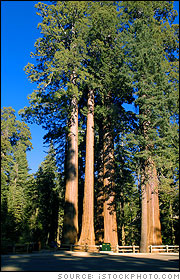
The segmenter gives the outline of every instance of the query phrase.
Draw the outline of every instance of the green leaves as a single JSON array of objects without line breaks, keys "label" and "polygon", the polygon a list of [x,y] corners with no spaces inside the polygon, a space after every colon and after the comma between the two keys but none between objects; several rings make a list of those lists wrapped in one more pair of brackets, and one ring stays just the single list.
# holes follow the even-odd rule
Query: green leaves
[{"label": "green leaves", "polygon": [[30,202],[29,207],[30,214],[28,220],[30,230],[32,234],[31,239],[35,241],[39,238],[43,245],[47,245],[51,241],[56,239],[57,233],[59,209],[61,200],[61,196],[63,196],[63,189],[60,184],[57,171],[57,167],[55,158],[56,153],[51,143],[48,153],[46,157],[39,168],[35,176],[33,184],[29,193],[29,198]]},{"label": "green leaves", "polygon": [[18,240],[22,233],[23,224],[25,220],[25,215],[27,188],[29,178],[28,171],[28,165],[26,155],[26,151],[31,150],[32,148],[30,131],[27,125],[23,122],[16,120],[15,110],[10,107],[8,108],[3,108],[1,117],[2,121],[2,127],[1,136],[2,144],[1,148],[2,170],[2,196],[1,201],[2,205],[3,223],[2,227],[3,229],[3,239],[8,237],[14,241]]}]

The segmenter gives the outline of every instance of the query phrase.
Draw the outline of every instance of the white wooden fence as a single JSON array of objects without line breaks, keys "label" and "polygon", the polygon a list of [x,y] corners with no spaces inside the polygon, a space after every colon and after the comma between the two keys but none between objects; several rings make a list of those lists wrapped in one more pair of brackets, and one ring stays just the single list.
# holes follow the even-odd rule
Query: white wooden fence
[{"label": "white wooden fence", "polygon": [[133,246],[117,246],[117,252],[120,253],[139,253],[139,246],[131,245]]},{"label": "white wooden fence", "polygon": [[176,245],[150,245],[149,247],[150,253],[158,253],[156,252],[163,253],[178,253],[179,251],[179,247],[178,245],[174,246]]},{"label": "white wooden fence", "polygon": [[[100,249],[102,249],[102,245],[76,245],[62,244],[60,248],[60,249],[64,250],[77,251],[85,251],[103,252],[105,252]],[[179,246],[177,245],[150,245],[149,248],[149,253],[178,253],[179,251]],[[133,246],[120,246],[118,245],[110,248],[112,252],[121,253],[139,253],[140,251],[140,250],[139,246],[131,245]],[[106,252],[108,252],[107,250]]]}]

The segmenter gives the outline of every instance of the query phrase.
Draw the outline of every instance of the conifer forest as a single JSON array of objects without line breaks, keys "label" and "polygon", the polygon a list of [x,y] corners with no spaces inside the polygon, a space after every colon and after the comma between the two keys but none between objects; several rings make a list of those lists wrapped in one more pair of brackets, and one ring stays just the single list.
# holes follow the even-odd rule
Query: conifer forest
[{"label": "conifer forest", "polygon": [[[4,107],[1,112],[1,243],[20,243],[41,242],[41,248],[48,248],[53,241],[59,245],[68,244],[91,245],[109,243],[113,246],[120,245],[140,245],[140,252],[148,252],[148,245],[179,245],[179,94],[179,26],[173,22],[177,14],[173,7],[173,1],[50,1],[50,5],[45,2],[36,4],[41,36],[35,43],[35,52],[29,53],[35,64],[28,62],[24,69],[30,82],[34,84],[36,89],[28,96],[29,106],[23,108],[18,112],[22,120],[17,120],[13,107]],[[35,174],[30,174],[26,154],[32,149],[31,133],[27,123],[36,123],[45,130],[44,142],[49,146],[49,151]]]}]

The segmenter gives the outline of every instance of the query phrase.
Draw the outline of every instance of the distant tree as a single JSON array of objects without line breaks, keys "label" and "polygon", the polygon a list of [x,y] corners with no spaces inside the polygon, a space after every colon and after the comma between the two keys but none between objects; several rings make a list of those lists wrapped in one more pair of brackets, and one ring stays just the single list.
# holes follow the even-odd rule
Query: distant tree
[{"label": "distant tree", "polygon": [[57,235],[59,223],[59,211],[61,211],[60,206],[61,199],[60,195],[63,191],[60,186],[58,176],[56,163],[55,156],[55,151],[52,144],[51,144],[47,155],[45,159],[42,163],[34,177],[33,187],[30,192],[29,195],[30,202],[29,206],[29,210],[31,214],[29,221],[30,222],[31,238],[34,241],[41,241],[42,245],[48,245],[52,241],[57,241]]},{"label": "distant tree", "polygon": [[1,172],[2,176],[1,187],[2,194],[1,198],[1,202],[2,208],[1,207],[2,221],[2,239],[9,239],[12,241],[17,241],[22,237],[23,227],[24,225],[25,209],[27,201],[26,199],[26,195],[29,178],[28,170],[28,164],[26,156],[26,152],[32,148],[31,139],[31,135],[28,126],[24,122],[16,121],[15,110],[10,107],[6,108],[6,107],[2,109],[1,118],[2,122],[1,139]]},{"label": "distant tree", "polygon": [[130,129],[133,124],[130,120],[129,122],[124,128],[124,132],[116,137],[115,142],[115,176],[116,190],[117,218],[119,238],[118,240],[120,245],[132,245],[139,244],[140,240],[140,214],[141,210],[140,203],[139,185],[136,183],[135,170],[135,163],[133,158],[133,154],[126,135]]}]

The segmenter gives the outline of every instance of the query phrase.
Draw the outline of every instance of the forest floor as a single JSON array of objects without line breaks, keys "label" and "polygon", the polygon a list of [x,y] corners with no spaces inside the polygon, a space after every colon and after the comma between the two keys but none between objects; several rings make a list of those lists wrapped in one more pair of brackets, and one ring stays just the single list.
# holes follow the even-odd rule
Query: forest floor
[{"label": "forest floor", "polygon": [[166,253],[162,254],[133,254],[129,253],[125,254],[111,253],[93,253],[83,252],[61,251],[51,252],[44,251],[40,252],[36,252],[28,254],[1,255],[1,271],[21,271],[28,272],[32,271],[37,272],[37,271],[42,272],[48,271],[51,272],[179,272],[179,253],[170,254]]}]

